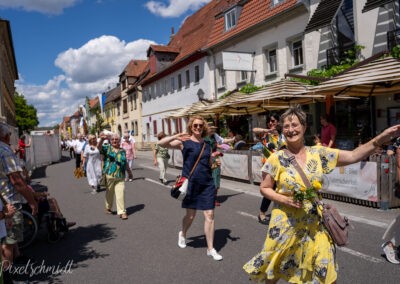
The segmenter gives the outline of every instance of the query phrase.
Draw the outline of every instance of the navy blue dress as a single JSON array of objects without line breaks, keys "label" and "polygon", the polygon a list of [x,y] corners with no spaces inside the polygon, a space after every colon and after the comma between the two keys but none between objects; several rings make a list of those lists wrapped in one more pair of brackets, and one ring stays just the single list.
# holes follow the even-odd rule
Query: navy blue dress
[{"label": "navy blue dress", "polygon": [[[203,142],[206,143],[204,151],[197,166],[189,180],[187,194],[185,198],[182,202],[182,208],[185,208],[201,210],[209,210],[215,208],[215,187],[212,175],[212,171],[209,163],[211,154],[211,148],[209,142]],[[183,145],[182,153],[183,157],[183,165],[182,176],[188,177],[200,153],[204,143],[193,142],[192,140],[182,141]]]}]

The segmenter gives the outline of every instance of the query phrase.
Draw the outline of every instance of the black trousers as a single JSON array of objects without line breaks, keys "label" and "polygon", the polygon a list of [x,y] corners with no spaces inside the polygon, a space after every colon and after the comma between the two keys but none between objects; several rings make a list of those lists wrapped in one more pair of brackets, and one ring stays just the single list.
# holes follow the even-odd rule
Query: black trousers
[{"label": "black trousers", "polygon": [[260,212],[265,212],[263,213],[267,212],[269,207],[271,203],[271,200],[267,199],[268,198],[263,197],[260,208]]},{"label": "black trousers", "polygon": [[79,154],[75,153],[76,164],[76,168],[79,168],[81,164],[81,154]]}]

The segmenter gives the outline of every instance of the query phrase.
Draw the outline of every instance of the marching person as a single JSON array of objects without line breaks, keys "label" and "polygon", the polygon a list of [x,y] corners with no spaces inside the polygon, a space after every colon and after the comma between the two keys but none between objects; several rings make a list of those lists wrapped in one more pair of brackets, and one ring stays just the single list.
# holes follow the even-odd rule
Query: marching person
[{"label": "marching person", "polygon": [[125,151],[120,146],[120,138],[118,134],[112,134],[110,138],[109,137],[110,144],[106,145],[103,145],[104,140],[107,139],[107,135],[101,132],[99,141],[97,147],[102,155],[104,156],[104,161],[103,172],[106,176],[106,191],[105,212],[108,214],[113,214],[111,209],[113,205],[114,195],[116,196],[117,215],[123,220],[127,220],[128,216],[126,212],[124,198],[125,185],[124,181],[127,164]]},{"label": "marching person", "polygon": [[[165,178],[167,169],[168,167],[168,161],[170,157],[169,152],[168,154],[168,149],[163,147],[158,144],[156,144],[153,151],[154,161],[154,166],[158,166],[160,171],[160,173],[159,178],[161,183],[166,184],[168,183],[167,179]],[[159,141],[166,137],[165,132],[161,132],[157,134],[157,137]]]},{"label": "marching person", "polygon": [[[263,148],[261,159],[262,164],[264,165],[271,152],[278,150],[285,145],[284,137],[279,133],[277,128],[279,120],[279,115],[276,113],[272,113],[268,118],[267,124],[269,128],[263,129],[265,128],[254,128],[253,132],[258,135],[262,135],[261,141]],[[260,208],[258,218],[259,223],[266,225],[270,224],[266,214],[272,201],[263,196]]]},{"label": "marching person", "polygon": [[132,170],[134,158],[135,160],[137,155],[135,146],[135,142],[131,140],[129,135],[129,131],[128,131],[124,134],[123,139],[120,147],[124,149],[126,153],[127,165],[126,176],[125,181],[132,181],[132,178],[129,178],[130,174],[129,170],[130,171]]},{"label": "marching person", "polygon": [[[302,201],[294,198],[306,190],[303,180],[286,153],[281,150],[271,154],[263,168],[265,176],[260,186],[261,194],[274,202],[269,227],[262,251],[244,265],[244,270],[249,274],[251,279],[268,283],[277,283],[280,278],[292,283],[334,283],[337,279],[337,268],[335,254],[335,246],[329,234],[321,222],[320,209],[313,200],[306,199]],[[376,148],[395,137],[400,136],[400,125],[394,126],[387,129],[367,143],[363,144],[352,151],[347,151],[321,146],[305,147],[304,142],[304,136],[306,129],[306,114],[298,107],[292,107],[280,116],[280,122],[286,141],[287,150],[295,159],[313,186],[310,190],[317,194],[318,185],[322,185],[322,175],[330,172],[337,166],[343,166],[358,162],[375,152]]]},{"label": "marching person", "polygon": [[92,194],[96,194],[100,189],[100,180],[102,176],[102,163],[99,149],[97,147],[97,139],[95,135],[90,134],[88,137],[88,144],[85,148],[83,153],[83,157],[82,164],[86,166],[86,176],[89,184],[92,188]]},{"label": "marching person", "polygon": [[82,157],[82,152],[85,141],[82,136],[82,134],[78,133],[77,135],[77,139],[73,142],[73,146],[75,155],[76,163],[76,169],[80,168],[81,167]]},{"label": "marching person", "polygon": [[215,192],[215,206],[220,206],[220,203],[218,199],[218,191],[220,187],[221,173],[221,164],[220,159],[223,155],[219,150],[218,152],[219,147],[223,144],[227,144],[231,143],[235,141],[235,137],[229,138],[223,138],[216,133],[217,127],[212,125],[208,125],[208,134],[205,140],[210,144],[212,152],[212,175],[216,189]]},{"label": "marching person", "polygon": [[194,116],[189,119],[187,129],[187,133],[182,133],[166,137],[157,142],[162,147],[177,149],[182,150],[183,162],[182,177],[188,177],[198,158],[199,160],[198,164],[190,178],[188,186],[188,192],[185,198],[182,202],[182,208],[186,208],[186,214],[183,219],[182,224],[182,229],[178,234],[178,247],[185,248],[186,244],[187,233],[196,215],[197,210],[202,210],[205,218],[204,228],[207,244],[207,256],[211,257],[215,260],[222,260],[222,256],[214,249],[214,227],[215,187],[211,170],[211,146],[204,139],[207,135],[207,122],[201,116]]}]

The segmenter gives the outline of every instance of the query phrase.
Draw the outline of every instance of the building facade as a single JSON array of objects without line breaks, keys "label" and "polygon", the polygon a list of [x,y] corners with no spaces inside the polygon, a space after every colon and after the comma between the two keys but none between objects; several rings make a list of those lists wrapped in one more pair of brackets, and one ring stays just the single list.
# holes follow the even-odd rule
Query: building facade
[{"label": "building facade", "polygon": [[14,50],[11,30],[9,21],[0,18],[0,87],[0,120],[12,126],[16,126],[15,111],[15,104],[14,100],[15,90],[15,80],[18,80],[18,73]]}]

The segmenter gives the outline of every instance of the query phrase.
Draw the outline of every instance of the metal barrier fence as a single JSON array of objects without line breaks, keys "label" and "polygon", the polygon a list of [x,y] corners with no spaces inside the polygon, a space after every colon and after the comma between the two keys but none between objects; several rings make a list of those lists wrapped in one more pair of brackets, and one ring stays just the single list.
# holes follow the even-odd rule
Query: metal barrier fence
[{"label": "metal barrier fence", "polygon": [[[362,162],[344,167],[337,168],[331,173],[324,176],[324,187],[322,193],[324,198],[336,200],[355,204],[363,206],[385,209],[400,207],[400,199],[394,195],[397,170],[397,164],[394,156],[380,155],[372,155],[368,162]],[[260,153],[253,151],[231,151],[225,152],[221,160],[221,173],[222,177],[241,181],[254,184],[258,184],[262,181],[261,170],[261,160]],[[181,151],[173,150],[169,150],[171,157],[169,161],[170,165],[177,168],[182,168],[183,161]]]}]

